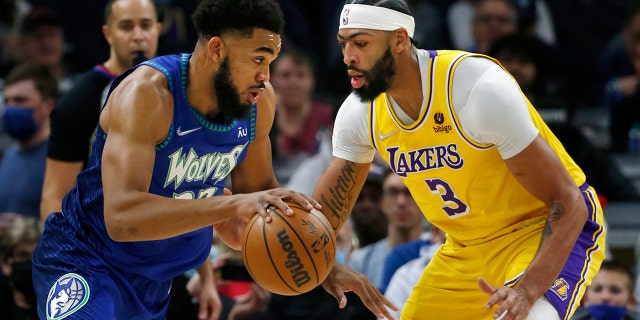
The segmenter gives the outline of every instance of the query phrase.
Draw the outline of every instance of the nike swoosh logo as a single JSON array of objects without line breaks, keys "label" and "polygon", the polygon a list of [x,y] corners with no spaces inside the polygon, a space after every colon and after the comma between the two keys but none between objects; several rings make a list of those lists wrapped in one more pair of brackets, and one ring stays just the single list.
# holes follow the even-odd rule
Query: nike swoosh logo
[{"label": "nike swoosh logo", "polygon": [[177,130],[177,135],[179,136],[183,136],[198,130],[202,128],[200,127],[184,131],[181,131],[181,129],[179,126]]},{"label": "nike swoosh logo", "polygon": [[380,140],[384,140],[395,134],[398,131],[396,130],[393,131],[387,134],[384,134],[380,133],[379,138]]}]

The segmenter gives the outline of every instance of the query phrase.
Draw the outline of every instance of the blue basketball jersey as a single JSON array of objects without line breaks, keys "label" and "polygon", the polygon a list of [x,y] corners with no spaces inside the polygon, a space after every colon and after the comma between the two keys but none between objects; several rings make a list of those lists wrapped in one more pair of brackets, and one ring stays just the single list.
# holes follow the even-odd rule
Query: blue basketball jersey
[{"label": "blue basketball jersey", "polygon": [[[62,215],[58,213],[49,217],[42,240],[37,248],[34,260],[34,277],[38,291],[38,300],[43,302],[56,295],[53,289],[62,284],[61,279],[68,279],[70,273],[76,283],[84,283],[76,279],[85,279],[88,287],[86,291],[102,289],[90,287],[107,282],[91,278],[105,275],[93,275],[86,267],[98,265],[103,266],[110,278],[123,296],[124,305],[133,310],[134,314],[161,315],[166,308],[168,290],[173,277],[202,264],[208,256],[211,248],[213,230],[210,226],[168,239],[150,241],[118,242],[112,240],[107,233],[104,218],[104,208],[101,172],[103,148],[108,135],[98,126],[87,169],[79,174],[75,186],[66,196],[63,202]],[[156,154],[149,192],[161,196],[179,199],[194,199],[221,195],[227,178],[236,165],[245,158],[248,146],[255,136],[256,105],[252,105],[249,117],[223,125],[211,122],[199,114],[189,105],[186,95],[186,84],[190,54],[159,56],[141,64],[155,68],[165,75],[174,100],[173,120],[166,138],[156,146]],[[116,79],[112,85],[109,94],[125,76],[133,71],[135,66]],[[67,256],[59,250],[46,250],[61,245],[70,249]],[[79,259],[76,252],[92,252]],[[136,296],[139,301],[139,305],[133,304],[131,296]],[[116,318],[129,316],[125,313],[116,312]],[[136,308],[155,309],[140,313]],[[153,283],[163,283],[158,287],[153,287]],[[47,309],[47,318],[57,318],[49,314]],[[87,307],[92,306],[90,296]],[[72,268],[69,262],[78,266]]]}]

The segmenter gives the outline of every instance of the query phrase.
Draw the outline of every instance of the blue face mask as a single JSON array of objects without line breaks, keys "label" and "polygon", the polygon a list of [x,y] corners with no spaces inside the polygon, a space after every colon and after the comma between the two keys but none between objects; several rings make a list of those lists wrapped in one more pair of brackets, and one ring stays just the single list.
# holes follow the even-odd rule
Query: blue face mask
[{"label": "blue face mask", "polygon": [[626,306],[615,306],[604,304],[600,304],[596,305],[592,305],[588,306],[588,310],[591,316],[596,320],[621,320],[626,315],[627,311]]},{"label": "blue face mask", "polygon": [[32,137],[38,129],[38,127],[34,120],[34,108],[25,108],[13,106],[5,106],[5,109],[2,115],[2,126],[5,132],[18,141],[23,142]]},{"label": "blue face mask", "polygon": [[345,264],[346,262],[346,255],[347,251],[346,250],[341,248],[337,248],[336,253],[336,261],[342,264]]}]

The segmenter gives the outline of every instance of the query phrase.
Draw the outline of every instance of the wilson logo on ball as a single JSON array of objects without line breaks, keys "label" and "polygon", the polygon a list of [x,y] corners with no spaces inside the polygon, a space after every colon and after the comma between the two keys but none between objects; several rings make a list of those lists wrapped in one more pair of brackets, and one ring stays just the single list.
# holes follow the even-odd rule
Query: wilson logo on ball
[{"label": "wilson logo on ball", "polygon": [[277,208],[273,207],[268,208],[267,212],[272,219],[268,223],[258,214],[249,220],[243,234],[242,255],[244,265],[251,276],[261,287],[271,292],[283,295],[296,295],[310,291],[322,283],[328,275],[335,261],[336,249],[335,234],[329,222],[321,212],[315,209],[308,211],[293,201],[285,200],[288,206],[293,210],[293,214],[286,214]]},{"label": "wilson logo on ball", "polygon": [[286,229],[281,229],[277,234],[278,239],[281,244],[282,249],[287,253],[287,257],[284,264],[289,271],[296,285],[296,286],[300,287],[310,281],[311,279],[308,272],[304,270],[304,266],[301,262],[297,252],[294,248],[293,244],[290,240],[289,234],[287,233]]}]

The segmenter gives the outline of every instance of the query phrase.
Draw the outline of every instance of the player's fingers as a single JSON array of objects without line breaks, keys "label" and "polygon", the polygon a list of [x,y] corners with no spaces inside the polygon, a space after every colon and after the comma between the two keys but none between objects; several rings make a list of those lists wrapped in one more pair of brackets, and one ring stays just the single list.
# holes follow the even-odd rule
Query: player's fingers
[{"label": "player's fingers", "polygon": [[[298,204],[304,209],[307,211],[314,209],[314,205],[311,204],[313,203],[317,203],[316,201],[300,193],[291,191],[286,197],[288,199]],[[288,215],[292,215],[293,211],[287,206],[286,209],[289,209],[286,211],[282,210]]]},{"label": "player's fingers", "polygon": [[327,279],[320,285],[322,285],[326,292],[327,292],[335,298],[338,303],[340,309],[346,307],[347,301],[347,299],[342,288],[335,285],[328,279]]},{"label": "player's fingers", "polygon": [[397,311],[399,309],[389,301],[376,287],[372,286],[367,286],[364,292],[360,292],[358,289],[356,292],[362,300],[365,305],[377,318],[382,319],[394,319],[387,308]]},{"label": "player's fingers", "polygon": [[505,310],[507,310],[510,305],[505,302],[505,300],[508,296],[508,292],[506,289],[508,288],[500,288],[493,294],[488,302],[487,301],[486,308],[488,309],[492,307],[494,305],[498,305],[499,307],[498,311],[502,312]]},{"label": "player's fingers", "polygon": [[269,203],[265,203],[260,207],[258,208],[257,213],[257,214],[261,216],[263,220],[268,223],[272,221],[272,219],[270,215],[275,213],[275,207],[271,206]]},{"label": "player's fingers", "polygon": [[223,195],[228,196],[228,195],[232,195],[232,191],[230,189],[226,188],[224,188],[223,191]]},{"label": "player's fingers", "polygon": [[487,282],[484,278],[480,277],[478,279],[478,284],[482,291],[491,296],[492,295],[497,291],[497,288],[494,287]]}]

